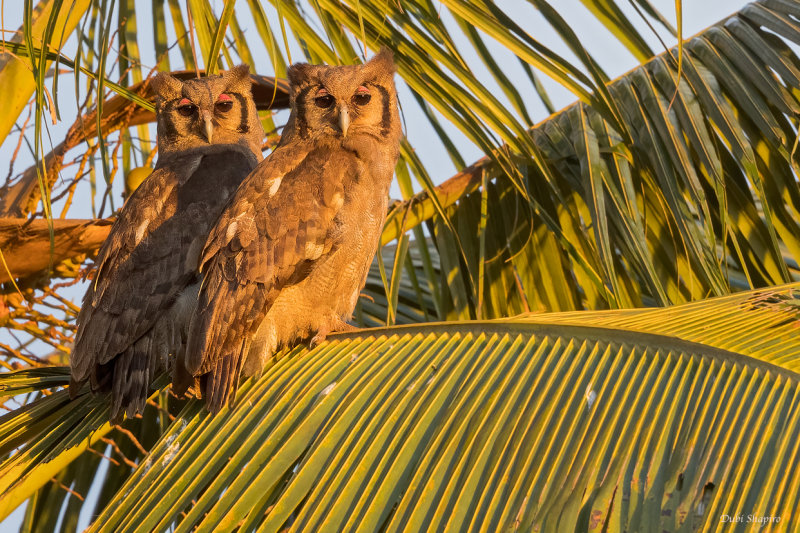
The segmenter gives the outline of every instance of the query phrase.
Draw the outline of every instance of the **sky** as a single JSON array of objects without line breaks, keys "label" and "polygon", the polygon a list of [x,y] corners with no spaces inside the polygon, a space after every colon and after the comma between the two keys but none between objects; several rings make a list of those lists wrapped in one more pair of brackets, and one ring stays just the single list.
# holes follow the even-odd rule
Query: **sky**
[{"label": "sky", "polygon": [[[603,69],[613,78],[626,72],[638,64],[621,44],[611,37],[578,0],[551,0],[551,4],[564,16]],[[401,85],[399,89],[400,100],[403,105],[406,133],[437,184],[458,171],[449,160],[422,113],[416,108],[409,90]],[[691,36],[744,6],[745,0],[691,0],[683,2],[684,18],[684,36]],[[569,59],[575,58],[526,0],[501,0],[500,5],[509,12],[520,13],[520,24],[527,28],[539,28],[534,37]],[[454,127],[447,125],[447,131],[453,137],[465,161],[469,164],[483,156],[482,152],[468,141]],[[22,23],[22,0],[2,2],[5,30],[18,29]],[[543,82],[556,108],[560,109],[574,102],[576,97],[559,85],[543,77]],[[75,101],[75,92],[71,74],[67,74],[59,88],[59,99],[64,110],[72,107],[70,100]],[[61,123],[48,126],[52,144],[58,144],[76,117],[65,112]],[[10,135],[0,149],[0,172],[5,174],[17,140],[16,135]],[[257,45],[252,48],[256,61],[256,71],[260,74],[271,75],[272,71],[266,50],[259,51]],[[85,217],[91,216],[88,201],[88,186],[76,194],[78,204],[70,212],[73,217],[83,211]],[[499,61],[511,79],[525,76],[514,58],[507,54]],[[152,48],[152,26],[140,22],[138,36],[142,51]],[[24,510],[20,508],[0,524],[0,532],[17,530],[22,519]],[[652,4],[675,24],[674,0],[651,0]],[[530,103],[530,111],[536,122],[544,118],[548,113],[535,97]],[[240,19],[245,34],[253,44],[261,42],[252,26],[245,23],[246,16]],[[16,164],[16,172],[26,168],[34,161],[30,154],[22,152]],[[147,17],[151,11],[151,0],[136,0],[137,12]],[[632,20],[637,18],[625,0],[618,2]],[[651,46],[657,53],[661,51],[661,46],[653,35],[647,35]],[[244,16],[248,11],[246,1],[239,0],[236,11]],[[154,52],[149,57],[145,53],[142,59],[147,67],[155,63]],[[221,12],[223,0],[211,0],[217,14]],[[292,59],[297,60],[303,57],[298,48],[292,48]],[[179,51],[173,49],[172,64],[180,64]],[[475,71],[490,77],[475,58]],[[121,204],[121,185],[115,189],[117,207]],[[90,516],[81,516],[80,529],[88,525]],[[676,41],[663,32],[662,36],[671,47]],[[0,330],[0,342],[8,342],[8,334]],[[395,184],[391,191],[392,197],[401,197]],[[79,301],[83,288],[75,291],[75,302]],[[45,150],[52,148],[45,138]],[[71,57],[69,44],[64,52]],[[498,45],[492,49],[502,51]]]}]

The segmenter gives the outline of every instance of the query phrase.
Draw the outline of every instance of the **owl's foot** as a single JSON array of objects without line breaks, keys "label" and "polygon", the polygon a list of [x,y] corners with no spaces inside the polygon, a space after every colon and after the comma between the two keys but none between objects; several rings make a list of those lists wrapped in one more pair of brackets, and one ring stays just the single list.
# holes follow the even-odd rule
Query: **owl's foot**
[{"label": "owl's foot", "polygon": [[339,319],[337,319],[320,329],[317,333],[309,342],[309,347],[313,348],[325,341],[328,335],[332,333],[343,332],[353,332],[358,331],[358,328]]},{"label": "owl's foot", "polygon": [[331,332],[340,333],[347,333],[359,331],[360,328],[344,322],[342,322]]},{"label": "owl's foot", "polygon": [[331,334],[330,328],[325,328],[319,331],[318,331],[316,335],[312,337],[308,344],[310,348],[314,348],[323,342],[324,342],[330,332]]}]

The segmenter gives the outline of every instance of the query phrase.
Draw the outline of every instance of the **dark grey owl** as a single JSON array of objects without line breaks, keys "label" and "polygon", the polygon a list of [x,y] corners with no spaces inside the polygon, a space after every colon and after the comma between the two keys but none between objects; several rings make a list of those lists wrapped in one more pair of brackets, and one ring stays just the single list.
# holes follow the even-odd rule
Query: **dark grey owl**
[{"label": "dark grey owl", "polygon": [[277,349],[304,339],[318,344],[331,332],[346,329],[379,242],[388,203],[388,193],[398,155],[401,133],[391,51],[383,50],[364,65],[340,66],[297,64],[289,68],[291,114],[280,145],[247,177],[211,231],[200,262],[203,276],[197,307],[191,321],[184,366],[198,379],[209,411],[215,412],[234,397],[240,375],[257,375]]},{"label": "dark grey owl", "polygon": [[251,84],[248,66],[240,66],[219,75],[184,82],[161,72],[151,81],[156,97],[158,161],[153,172],[127,200],[98,254],[96,274],[86,293],[77,321],[78,329],[71,359],[71,395],[75,397],[81,384],[88,380],[93,391],[110,391],[112,395],[111,418],[118,421],[125,412],[129,417],[143,410],[154,373],[185,348],[188,320],[196,303],[198,287],[198,261],[210,229],[234,191],[262,158],[260,148],[264,135],[251,94]]}]

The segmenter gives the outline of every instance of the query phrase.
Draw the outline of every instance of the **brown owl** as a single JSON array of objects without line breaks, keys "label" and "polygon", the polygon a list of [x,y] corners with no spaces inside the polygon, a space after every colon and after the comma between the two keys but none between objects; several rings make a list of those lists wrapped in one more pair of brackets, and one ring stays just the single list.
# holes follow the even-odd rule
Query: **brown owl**
[{"label": "brown owl", "polygon": [[234,397],[240,373],[248,376],[261,372],[267,359],[280,347],[309,339],[312,345],[323,341],[328,333],[346,329],[379,242],[387,207],[388,193],[398,155],[401,134],[391,52],[384,49],[366,64],[353,66],[293,65],[289,70],[291,113],[280,145],[245,180],[211,231],[201,258],[203,281],[192,321],[185,358],[186,369],[198,378],[208,409],[214,413]]},{"label": "brown owl", "polygon": [[82,383],[89,379],[93,391],[112,391],[111,418],[118,421],[125,412],[129,417],[143,410],[150,382],[156,370],[164,364],[168,356],[181,351],[199,286],[197,270],[199,257],[212,225],[235,190],[262,158],[260,148],[264,135],[251,94],[249,68],[243,65],[217,76],[183,82],[161,72],[151,81],[156,96],[158,160],[154,170],[129,197],[98,254],[96,276],[86,293],[77,321],[78,329],[71,359],[71,395],[75,396]]}]

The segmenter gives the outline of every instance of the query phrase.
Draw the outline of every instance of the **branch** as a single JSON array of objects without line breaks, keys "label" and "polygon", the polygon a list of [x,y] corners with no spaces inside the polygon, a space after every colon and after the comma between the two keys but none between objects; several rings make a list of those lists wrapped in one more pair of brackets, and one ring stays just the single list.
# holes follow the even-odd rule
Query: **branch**
[{"label": "branch", "polygon": [[[390,211],[387,217],[381,237],[381,245],[384,245],[396,239],[402,234],[435,215],[436,209],[433,201],[427,191],[423,191],[403,202],[397,203]],[[478,189],[481,183],[481,174],[493,161],[488,157],[483,157],[436,187],[433,190],[442,208],[445,209],[454,204],[464,196]]]},{"label": "branch", "polygon": [[[15,278],[21,279],[43,272],[65,260],[84,254],[91,253],[98,249],[109,233],[112,221],[107,219],[91,220],[75,220],[53,219],[55,235],[53,253],[51,257],[50,239],[47,221],[43,219],[0,218],[0,247],[9,269]],[[0,267],[0,283],[9,281],[10,277],[5,269]]]}]

